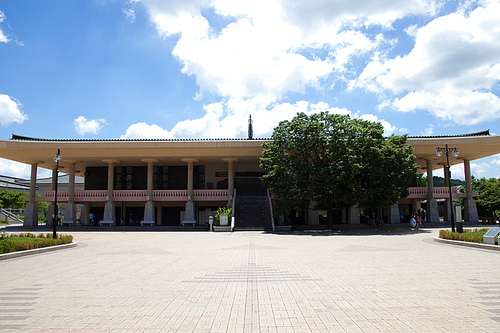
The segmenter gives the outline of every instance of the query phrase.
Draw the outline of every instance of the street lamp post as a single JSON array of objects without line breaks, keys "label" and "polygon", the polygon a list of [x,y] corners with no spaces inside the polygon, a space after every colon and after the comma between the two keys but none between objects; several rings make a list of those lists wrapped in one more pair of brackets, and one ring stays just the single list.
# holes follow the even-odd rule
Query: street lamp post
[{"label": "street lamp post", "polygon": [[[459,156],[459,152],[457,148],[448,148],[448,145],[446,144],[445,148],[436,147],[436,155],[439,157],[443,155],[443,150],[446,155],[446,159],[447,163],[446,165],[448,174],[448,184],[450,201],[451,221],[451,226],[452,232],[455,232],[455,221],[454,217],[452,196],[451,185],[451,174],[449,160],[449,154],[452,153],[454,157],[458,157]],[[462,232],[461,224],[460,223],[460,228],[457,222],[457,230],[458,232]]]},{"label": "street lamp post", "polygon": [[60,153],[60,149],[58,149],[58,151],[54,158],[54,160],[56,163],[56,174],[55,193],[55,197],[54,210],[55,212],[53,220],[53,239],[57,239],[57,233],[58,213],[58,206],[57,199],[58,183],[59,161],[61,160],[62,156]]}]

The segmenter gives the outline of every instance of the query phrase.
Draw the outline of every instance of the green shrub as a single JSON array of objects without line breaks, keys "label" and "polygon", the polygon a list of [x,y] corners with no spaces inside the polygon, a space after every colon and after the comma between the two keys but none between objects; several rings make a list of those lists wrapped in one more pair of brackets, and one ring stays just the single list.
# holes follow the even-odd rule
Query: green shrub
[{"label": "green shrub", "polygon": [[7,234],[4,232],[0,234],[0,254],[18,251],[22,251],[27,250],[52,246],[72,243],[73,239],[73,235],[57,235],[56,239],[53,239],[51,233],[43,234],[22,233],[20,234]]},{"label": "green shrub", "polygon": [[449,230],[440,230],[439,234],[439,238],[453,240],[478,243],[483,243],[483,237],[485,233],[490,229],[488,228],[482,228],[480,229],[463,229],[463,233],[453,232]]},{"label": "green shrub", "polygon": [[216,215],[214,217],[214,224],[215,226],[219,226],[220,224],[220,215],[223,214],[228,214],[228,219],[230,224],[231,223],[232,215],[232,208],[221,207],[216,211]]}]

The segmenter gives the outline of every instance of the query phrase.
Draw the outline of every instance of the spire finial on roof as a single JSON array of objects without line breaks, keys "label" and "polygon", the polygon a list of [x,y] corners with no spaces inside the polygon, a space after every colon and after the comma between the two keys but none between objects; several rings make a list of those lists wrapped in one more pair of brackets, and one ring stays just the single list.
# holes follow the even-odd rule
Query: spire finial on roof
[{"label": "spire finial on roof", "polygon": [[248,126],[248,139],[251,140],[253,139],[253,131],[252,122],[253,122],[251,118],[251,114],[249,115]]}]

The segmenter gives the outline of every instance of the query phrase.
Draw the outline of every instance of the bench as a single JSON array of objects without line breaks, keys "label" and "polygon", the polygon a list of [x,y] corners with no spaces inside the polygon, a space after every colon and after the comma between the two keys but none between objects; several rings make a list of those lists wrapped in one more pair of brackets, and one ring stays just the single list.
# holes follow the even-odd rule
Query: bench
[{"label": "bench", "polygon": [[148,225],[153,226],[155,225],[155,221],[142,221],[140,222],[141,226]]},{"label": "bench", "polygon": [[62,226],[66,225],[71,226],[73,225],[73,221],[63,220],[61,222],[60,220],[61,226]]},{"label": "bench", "polygon": [[182,221],[181,224],[183,227],[187,225],[186,224],[190,225],[195,226],[196,222],[197,221]]},{"label": "bench", "polygon": [[101,221],[103,220],[99,221],[99,226],[107,225],[112,226],[114,222],[115,221]]}]

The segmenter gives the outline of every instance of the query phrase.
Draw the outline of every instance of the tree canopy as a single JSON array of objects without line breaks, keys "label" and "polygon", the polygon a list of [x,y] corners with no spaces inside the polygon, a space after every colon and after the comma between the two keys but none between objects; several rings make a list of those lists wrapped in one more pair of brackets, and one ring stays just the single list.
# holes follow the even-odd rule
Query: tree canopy
[{"label": "tree canopy", "polygon": [[408,196],[408,185],[416,173],[417,167],[412,146],[406,144],[406,136],[383,137],[383,128],[382,124],[358,119],[352,119],[348,116],[323,112],[309,116],[301,112],[290,121],[283,121],[274,129],[272,141],[263,144],[264,150],[260,165],[265,173],[261,179],[264,185],[280,198],[287,210],[306,209],[310,201],[317,202],[316,209],[323,210],[340,209],[358,205],[365,208],[378,208],[390,206],[400,197]]},{"label": "tree canopy", "polygon": [[[477,192],[478,196],[476,199],[476,205],[479,216],[486,217],[496,217],[500,216],[500,179],[495,178],[491,178],[487,179],[483,177],[483,178],[478,179],[472,176],[471,182],[472,188],[472,192]],[[456,205],[463,205],[464,198],[458,198]],[[465,187],[460,188],[460,192],[465,192]]]},{"label": "tree canopy", "polygon": [[27,198],[29,194],[25,192],[21,192],[9,190],[4,190],[0,191],[0,207],[7,208],[19,208],[24,209],[26,205],[25,197],[26,198]]}]

